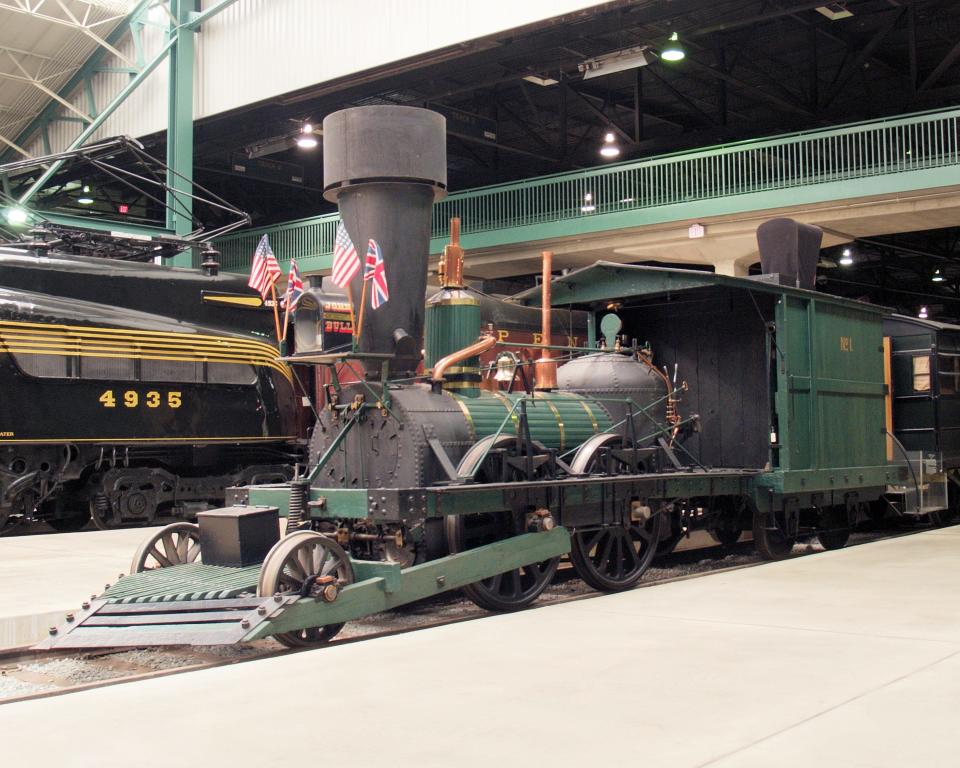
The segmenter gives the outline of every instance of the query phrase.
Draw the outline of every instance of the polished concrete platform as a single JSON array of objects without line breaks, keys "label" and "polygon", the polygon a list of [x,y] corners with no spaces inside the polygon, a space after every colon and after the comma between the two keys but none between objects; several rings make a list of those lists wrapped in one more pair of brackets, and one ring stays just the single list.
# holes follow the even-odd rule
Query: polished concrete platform
[{"label": "polished concrete platform", "polygon": [[127,573],[134,552],[141,542],[158,528],[140,528],[111,531],[90,531],[61,534],[54,533],[0,538],[0,650],[29,645],[46,636],[49,626],[61,623],[66,611],[77,609],[82,600],[103,590],[105,583],[115,581],[120,573]]},{"label": "polished concrete platform", "polygon": [[951,528],[608,596],[236,665],[0,706],[4,754],[9,765],[45,764],[63,766],[341,765],[346,766],[648,766],[691,767],[849,766],[859,768],[960,766],[956,719],[960,706],[960,528]]}]

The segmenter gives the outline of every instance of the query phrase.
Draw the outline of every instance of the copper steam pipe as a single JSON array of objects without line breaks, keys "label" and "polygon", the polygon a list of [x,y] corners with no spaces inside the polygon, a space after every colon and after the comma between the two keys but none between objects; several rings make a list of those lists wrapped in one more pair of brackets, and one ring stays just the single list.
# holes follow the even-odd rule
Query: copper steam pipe
[{"label": "copper steam pipe", "polygon": [[485,334],[472,344],[444,357],[435,364],[430,380],[434,384],[443,384],[446,369],[459,362],[484,353],[496,345],[496,337]]},{"label": "copper steam pipe", "polygon": [[[542,321],[542,344],[548,347],[552,344],[551,325],[551,297],[552,263],[553,251],[542,251],[541,315]],[[535,369],[536,373],[536,390],[549,391],[557,389],[557,364],[552,358],[550,349],[543,349],[541,356],[537,361]]]}]

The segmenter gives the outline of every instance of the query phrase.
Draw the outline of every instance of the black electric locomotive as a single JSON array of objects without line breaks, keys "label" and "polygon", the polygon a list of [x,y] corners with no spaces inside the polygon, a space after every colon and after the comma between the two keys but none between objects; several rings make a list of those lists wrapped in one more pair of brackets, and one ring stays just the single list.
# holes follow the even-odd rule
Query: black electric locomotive
[{"label": "black electric locomotive", "polygon": [[45,521],[58,531],[82,528],[92,516],[99,527],[151,524],[163,519],[192,517],[199,511],[223,502],[224,488],[241,483],[277,482],[289,478],[298,450],[297,407],[291,369],[277,359],[272,315],[241,277],[97,258],[18,247],[0,248],[0,530],[8,530],[21,520]]}]

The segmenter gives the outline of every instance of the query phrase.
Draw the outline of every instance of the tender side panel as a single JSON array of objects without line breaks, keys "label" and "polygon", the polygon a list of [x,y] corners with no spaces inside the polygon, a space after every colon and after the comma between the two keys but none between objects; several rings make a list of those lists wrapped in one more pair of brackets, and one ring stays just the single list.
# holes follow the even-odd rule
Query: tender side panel
[{"label": "tender side panel", "polygon": [[808,297],[784,296],[778,324],[785,359],[778,386],[789,395],[779,399],[779,416],[781,429],[790,446],[788,469],[863,467],[885,465],[884,434],[884,389],[881,320],[879,315],[850,306]]}]

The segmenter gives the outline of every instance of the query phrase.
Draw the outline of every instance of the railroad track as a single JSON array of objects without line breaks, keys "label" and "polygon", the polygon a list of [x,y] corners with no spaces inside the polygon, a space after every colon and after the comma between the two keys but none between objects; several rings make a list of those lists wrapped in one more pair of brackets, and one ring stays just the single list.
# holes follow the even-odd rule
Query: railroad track
[{"label": "railroad track", "polygon": [[[92,651],[37,651],[22,649],[0,652],[0,705],[75,692],[121,683],[126,683],[256,660],[299,651],[288,650],[273,640],[267,639],[240,646],[99,649]],[[455,591],[391,611],[350,622],[331,643],[331,647],[468,621],[491,615]],[[636,588],[641,589],[752,567],[763,563],[748,541],[725,550],[718,546],[693,547],[659,558]],[[530,609],[604,596],[577,579],[571,566],[561,565],[556,580]],[[848,546],[854,546],[881,539],[911,534],[912,530],[882,530],[854,533]],[[802,543],[795,547],[793,557],[803,557],[823,550],[817,545]]]}]

